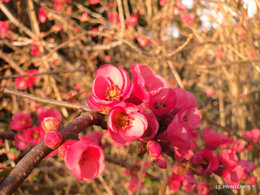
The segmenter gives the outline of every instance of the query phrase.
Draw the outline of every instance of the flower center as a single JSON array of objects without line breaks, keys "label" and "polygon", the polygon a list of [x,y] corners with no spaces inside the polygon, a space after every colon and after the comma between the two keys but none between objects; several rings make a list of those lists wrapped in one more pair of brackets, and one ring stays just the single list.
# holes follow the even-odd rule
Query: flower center
[{"label": "flower center", "polygon": [[87,149],[86,151],[84,151],[81,157],[79,164],[82,164],[89,160],[89,157]]},{"label": "flower center", "polygon": [[116,100],[120,100],[121,90],[114,84],[112,84],[109,88],[108,86],[105,92],[105,96],[107,100],[112,101]]},{"label": "flower center", "polygon": [[32,138],[35,139],[39,138],[39,134],[35,132],[32,132]]},{"label": "flower center", "polygon": [[24,119],[20,121],[20,125],[25,125],[26,124],[26,120]]},{"label": "flower center", "polygon": [[160,100],[156,102],[155,101],[154,105],[156,109],[160,109],[163,108],[167,106],[165,102],[162,100]]},{"label": "flower center", "polygon": [[115,126],[119,129],[125,130],[129,128],[131,124],[131,118],[125,113],[119,113],[117,114],[116,114],[114,118],[114,122]]}]

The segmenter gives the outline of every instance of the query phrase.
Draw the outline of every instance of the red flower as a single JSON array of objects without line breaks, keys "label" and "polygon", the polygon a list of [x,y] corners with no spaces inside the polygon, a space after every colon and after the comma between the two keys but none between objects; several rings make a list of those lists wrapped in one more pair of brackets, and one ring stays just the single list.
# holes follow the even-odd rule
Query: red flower
[{"label": "red flower", "polygon": [[200,183],[197,187],[197,191],[198,191],[197,195],[209,195],[210,194],[210,190],[208,186],[206,184],[202,183]]},{"label": "red flower", "polygon": [[18,148],[20,150],[24,150],[28,148],[29,144],[29,143],[26,138],[24,134],[22,133],[17,133],[17,135],[16,133],[14,137],[15,147]]},{"label": "red flower", "polygon": [[46,146],[52,149],[54,149],[58,147],[60,145],[63,140],[63,138],[62,134],[58,131],[54,130],[51,130],[47,132],[44,137],[44,142]]},{"label": "red flower", "polygon": [[98,177],[104,171],[105,167],[105,161],[104,163],[105,158],[103,149],[99,146],[98,145],[85,140],[81,140],[71,145],[67,150],[64,160],[67,167],[73,174],[76,178],[80,180],[91,179]]},{"label": "red flower", "polygon": [[33,44],[32,47],[30,54],[36,57],[40,56],[41,54],[41,52],[38,44]]},{"label": "red flower", "polygon": [[45,23],[47,18],[46,13],[47,13],[44,7],[42,7],[39,9],[39,13],[38,16],[39,20],[41,23]]},{"label": "red flower", "polygon": [[173,174],[172,176],[168,178],[168,184],[171,188],[171,190],[175,193],[177,193],[181,185],[181,179],[182,179],[181,175],[177,174]]},{"label": "red flower", "polygon": [[14,130],[20,131],[25,129],[29,127],[31,127],[32,123],[31,124],[30,114],[25,114],[21,112],[19,112],[15,113],[12,117],[12,121],[10,123],[11,128]]},{"label": "red flower", "polygon": [[109,114],[107,122],[108,129],[111,136],[113,140],[119,143],[124,144],[127,142],[131,142],[143,136],[144,133],[148,126],[147,118],[142,114],[138,112],[138,108],[133,104],[123,102],[111,108],[109,112]]},{"label": "red flower", "polygon": [[101,1],[99,0],[89,0],[90,5],[95,5],[99,3]]}]

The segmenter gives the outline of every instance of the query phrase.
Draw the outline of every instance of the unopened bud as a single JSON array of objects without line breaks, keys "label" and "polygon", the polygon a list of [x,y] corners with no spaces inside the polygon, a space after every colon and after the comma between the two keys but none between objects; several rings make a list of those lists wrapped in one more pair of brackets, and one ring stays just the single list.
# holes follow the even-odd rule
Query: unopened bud
[{"label": "unopened bud", "polygon": [[51,130],[47,132],[44,137],[44,142],[46,146],[52,149],[54,149],[60,145],[62,143],[63,139],[63,138],[62,134],[58,131],[54,130]]},{"label": "unopened bud", "polygon": [[46,133],[51,130],[58,131],[60,130],[61,124],[61,123],[57,118],[53,117],[46,117],[46,119],[45,117],[41,123],[42,128],[43,128]]},{"label": "unopened bud", "polygon": [[162,150],[161,146],[158,142],[154,141],[149,141],[151,142],[148,142],[147,146],[147,150],[149,154],[152,158],[158,158],[161,154]]}]

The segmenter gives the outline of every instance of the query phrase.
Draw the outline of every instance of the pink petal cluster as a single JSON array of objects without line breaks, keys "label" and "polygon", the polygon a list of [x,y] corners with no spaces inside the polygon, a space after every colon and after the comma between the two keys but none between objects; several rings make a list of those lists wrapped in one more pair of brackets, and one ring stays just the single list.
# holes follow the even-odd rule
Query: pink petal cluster
[{"label": "pink petal cluster", "polygon": [[104,163],[105,158],[103,149],[98,145],[83,139],[81,140],[71,144],[66,150],[64,160],[67,167],[73,174],[77,179],[81,180],[92,179],[98,177],[104,171],[105,167],[105,161]]},{"label": "pink petal cluster", "polygon": [[10,126],[12,129],[17,131],[21,131],[32,126],[30,115],[30,113],[25,114],[21,112],[19,112],[15,113],[12,117],[12,121],[10,122]]},{"label": "pink petal cluster", "polygon": [[41,23],[45,23],[47,19],[46,13],[47,15],[47,13],[44,7],[41,7],[39,10],[38,18]]},{"label": "pink petal cluster", "polygon": [[127,26],[128,27],[136,25],[138,21],[138,16],[135,14],[131,14],[130,18],[126,19],[125,22],[125,23]]},{"label": "pink petal cluster", "polygon": [[55,130],[51,130],[47,132],[44,137],[44,142],[46,146],[52,149],[54,149],[58,147],[62,142],[63,141],[63,137],[61,133],[59,131]]},{"label": "pink petal cluster", "polygon": [[214,150],[221,145],[227,142],[228,141],[228,137],[221,133],[215,133],[212,129],[208,128],[205,128],[203,132],[203,139],[205,143],[207,148]]},{"label": "pink petal cluster", "polygon": [[9,25],[7,21],[0,21],[0,38],[3,39],[7,34],[8,36],[9,29]]},{"label": "pink petal cluster", "polygon": [[[17,89],[22,90],[24,90],[28,88],[29,87],[33,87],[35,82],[38,77],[37,74],[36,76],[20,77],[16,78],[15,81],[15,82]],[[32,69],[28,71],[24,74],[34,74],[38,73],[38,70],[34,69]]]}]

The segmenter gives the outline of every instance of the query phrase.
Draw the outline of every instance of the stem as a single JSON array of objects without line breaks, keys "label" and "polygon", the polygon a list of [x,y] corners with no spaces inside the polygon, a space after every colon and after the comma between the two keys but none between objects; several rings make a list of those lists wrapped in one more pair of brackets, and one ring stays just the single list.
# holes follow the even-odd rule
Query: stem
[{"label": "stem", "polygon": [[[27,177],[38,163],[42,161],[52,150],[46,146],[45,145],[43,141],[37,145],[28,152],[18,163],[5,179],[1,182],[0,187],[0,195],[4,195],[11,194],[16,191],[16,190],[19,186]],[[90,112],[87,112],[82,115],[74,120],[73,121],[62,128],[61,132],[63,136],[64,140],[70,136],[78,133],[90,126],[100,124],[103,119],[103,117],[94,111]]]},{"label": "stem", "polygon": [[15,133],[11,132],[0,132],[0,139],[3,139],[14,140],[14,137]]}]

